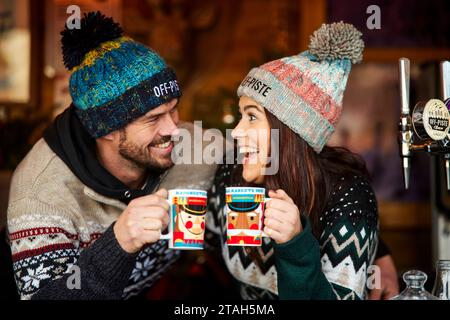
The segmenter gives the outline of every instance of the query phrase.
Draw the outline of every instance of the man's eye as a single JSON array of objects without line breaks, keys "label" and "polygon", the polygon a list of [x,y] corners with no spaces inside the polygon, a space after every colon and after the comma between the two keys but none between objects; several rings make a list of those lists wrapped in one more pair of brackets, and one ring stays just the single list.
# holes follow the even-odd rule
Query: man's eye
[{"label": "man's eye", "polygon": [[249,114],[248,118],[249,116],[249,121],[253,121],[257,119],[256,118],[254,115],[250,114]]}]

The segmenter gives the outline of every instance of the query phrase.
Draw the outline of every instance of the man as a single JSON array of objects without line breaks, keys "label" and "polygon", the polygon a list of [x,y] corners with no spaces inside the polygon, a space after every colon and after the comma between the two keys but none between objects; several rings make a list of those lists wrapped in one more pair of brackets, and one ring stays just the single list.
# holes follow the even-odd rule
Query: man
[{"label": "man", "polygon": [[8,230],[17,287],[22,299],[120,299],[135,295],[154,283],[179,256],[177,251],[167,249],[167,243],[158,239],[168,223],[167,191],[161,185],[179,187],[177,178],[187,174],[194,183],[186,187],[209,188],[208,178],[214,175],[216,166],[196,166],[196,170],[187,170],[173,165],[171,154],[174,146],[171,138],[179,132],[177,106],[181,93],[174,73],[156,53],[130,38],[122,37],[122,31],[119,25],[97,12],[85,15],[81,22],[81,29],[65,30],[61,33],[65,66],[72,72],[69,87],[73,103],[63,114],[58,117],[17,168],[12,180],[8,212]]}]

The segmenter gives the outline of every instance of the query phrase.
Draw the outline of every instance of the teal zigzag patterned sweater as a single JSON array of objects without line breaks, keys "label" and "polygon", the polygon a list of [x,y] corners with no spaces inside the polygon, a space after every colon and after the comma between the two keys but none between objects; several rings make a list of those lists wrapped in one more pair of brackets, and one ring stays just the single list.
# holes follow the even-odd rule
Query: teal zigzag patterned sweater
[{"label": "teal zigzag patterned sweater", "polygon": [[223,258],[228,269],[240,284],[241,296],[246,299],[364,299],[366,295],[367,271],[374,260],[378,243],[378,218],[376,198],[366,179],[360,176],[341,177],[336,184],[324,211],[319,218],[319,239],[314,237],[308,217],[301,216],[303,231],[287,243],[278,245],[269,238],[264,238],[262,247],[230,247],[226,245],[226,220],[223,209],[225,204],[224,191],[231,174],[232,166],[224,165],[217,173],[216,182],[212,188],[209,200],[210,209],[207,221],[209,232],[207,236],[208,243],[221,247]]}]

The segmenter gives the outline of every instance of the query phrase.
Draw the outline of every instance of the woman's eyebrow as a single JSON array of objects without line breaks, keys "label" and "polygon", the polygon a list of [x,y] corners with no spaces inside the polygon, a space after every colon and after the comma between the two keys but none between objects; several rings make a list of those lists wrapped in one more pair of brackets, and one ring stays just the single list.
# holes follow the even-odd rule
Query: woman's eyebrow
[{"label": "woman's eyebrow", "polygon": [[258,106],[254,105],[247,105],[243,107],[244,111],[245,112],[250,109],[255,109],[260,112],[262,112]]}]

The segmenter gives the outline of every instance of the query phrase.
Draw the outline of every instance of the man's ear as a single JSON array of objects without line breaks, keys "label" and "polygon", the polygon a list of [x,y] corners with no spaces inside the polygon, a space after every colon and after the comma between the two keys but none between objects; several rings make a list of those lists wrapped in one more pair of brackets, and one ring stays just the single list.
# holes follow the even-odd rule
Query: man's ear
[{"label": "man's ear", "polygon": [[102,137],[98,138],[98,140],[103,141],[115,141],[119,139],[119,132],[120,131],[116,130]]}]

